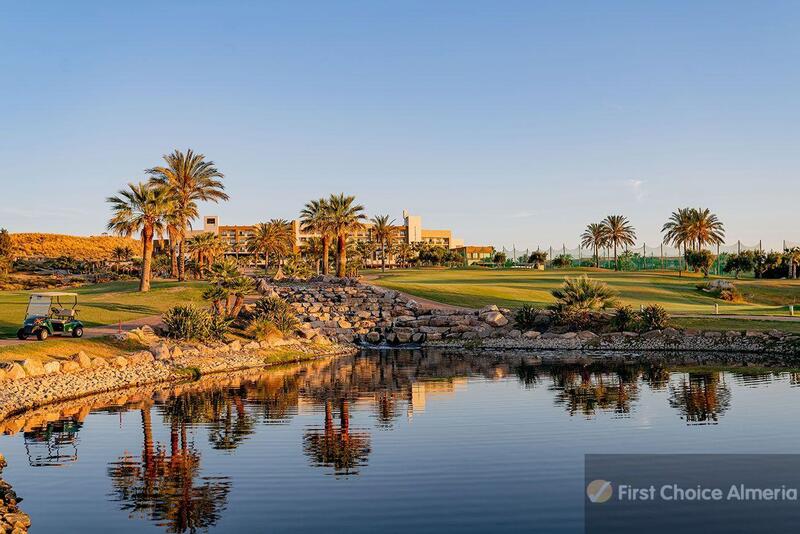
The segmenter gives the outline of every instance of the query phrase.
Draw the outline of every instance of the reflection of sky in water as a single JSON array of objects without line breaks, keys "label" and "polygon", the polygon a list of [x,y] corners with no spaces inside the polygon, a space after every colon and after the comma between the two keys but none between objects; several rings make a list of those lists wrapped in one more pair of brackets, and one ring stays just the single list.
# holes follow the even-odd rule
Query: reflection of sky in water
[{"label": "reflection of sky in water", "polygon": [[[4,475],[22,498],[36,530],[103,532],[179,531],[188,525],[216,527],[220,531],[241,531],[258,526],[271,531],[330,529],[358,532],[454,529],[480,531],[536,527],[541,530],[579,532],[582,528],[583,453],[794,452],[798,436],[797,394],[792,375],[743,376],[730,373],[669,373],[659,369],[570,366],[528,367],[483,359],[450,359],[438,354],[404,354],[323,362],[271,371],[261,381],[178,396],[158,395],[156,405],[142,412],[134,401],[124,409],[95,410],[79,425],[54,422],[30,432],[6,436],[0,443],[9,463]],[[55,443],[64,451],[77,450],[77,459],[60,468],[31,467],[27,458],[42,458]],[[144,425],[152,429],[152,446],[145,441]]]}]

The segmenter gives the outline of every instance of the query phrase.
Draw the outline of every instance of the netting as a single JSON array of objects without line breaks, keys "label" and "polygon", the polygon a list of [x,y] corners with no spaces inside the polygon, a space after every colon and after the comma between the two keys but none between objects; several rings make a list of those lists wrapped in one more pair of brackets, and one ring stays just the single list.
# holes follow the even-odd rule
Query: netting
[{"label": "netting", "polygon": [[[602,248],[597,251],[597,259],[594,250],[583,247],[568,247],[564,244],[560,246],[534,247],[503,246],[497,249],[503,252],[512,263],[519,265],[527,264],[532,253],[536,251],[546,252],[547,256],[546,265],[550,265],[553,260],[560,257],[567,257],[573,267],[588,267],[596,264],[604,268],[614,268],[614,248]],[[617,251],[618,261],[625,263],[620,266],[626,270],[677,270],[686,268],[682,251],[668,245],[649,246],[643,244],[636,246],[620,247]],[[710,249],[717,256],[710,272],[720,274],[728,255],[748,251],[766,250],[761,243],[747,244],[738,241],[732,244],[724,245]],[[783,249],[789,249],[800,246],[800,242],[782,241]]]}]

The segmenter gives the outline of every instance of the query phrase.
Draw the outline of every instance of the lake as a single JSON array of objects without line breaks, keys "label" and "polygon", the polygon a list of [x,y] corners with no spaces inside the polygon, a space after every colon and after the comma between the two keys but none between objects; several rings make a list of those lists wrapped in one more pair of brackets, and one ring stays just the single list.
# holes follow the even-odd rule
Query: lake
[{"label": "lake", "polygon": [[194,383],[155,386],[60,404],[7,421],[0,448],[9,463],[2,476],[23,499],[21,507],[32,519],[32,532],[233,532],[256,531],[440,532],[583,531],[584,459],[585,453],[793,453],[800,438],[799,375],[746,368],[695,367],[644,360],[590,359],[569,354],[540,361],[532,354],[466,354],[429,350],[365,351],[358,356],[321,360],[266,370],[208,377]]}]

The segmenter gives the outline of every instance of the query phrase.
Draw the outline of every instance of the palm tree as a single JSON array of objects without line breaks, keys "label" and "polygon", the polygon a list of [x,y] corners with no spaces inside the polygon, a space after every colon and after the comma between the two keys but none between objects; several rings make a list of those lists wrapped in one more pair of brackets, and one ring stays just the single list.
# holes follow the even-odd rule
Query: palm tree
[{"label": "palm tree", "polygon": [[193,237],[187,241],[187,252],[196,256],[196,261],[200,274],[214,263],[215,259],[224,253],[226,249],[224,242],[215,234],[211,232],[204,232]]},{"label": "palm tree", "polygon": [[365,217],[363,205],[355,204],[355,196],[347,196],[342,193],[338,195],[332,195],[328,201],[330,213],[330,229],[337,239],[337,252],[336,256],[337,270],[337,276],[343,279],[346,275],[347,271],[346,265],[347,259],[346,245],[347,247],[347,238],[349,234],[362,228]]},{"label": "palm tree", "polygon": [[400,262],[402,267],[406,267],[413,256],[414,252],[410,244],[406,242],[402,241],[397,244],[396,253],[397,258]]},{"label": "palm tree", "polygon": [[381,270],[385,273],[386,257],[386,247],[391,245],[397,233],[397,229],[394,225],[394,220],[389,221],[389,215],[381,215],[373,217],[371,221],[373,225],[371,230],[373,239],[379,244],[381,252]]},{"label": "palm tree", "polygon": [[672,212],[668,220],[662,227],[662,232],[665,233],[663,243],[674,246],[678,249],[680,255],[682,247],[685,253],[687,248],[692,242],[692,238],[690,234],[690,228],[692,220],[692,208],[681,208],[676,211]]},{"label": "palm tree", "polygon": [[204,201],[216,202],[230,198],[224,191],[224,186],[220,180],[225,177],[214,165],[213,161],[205,161],[205,155],[194,153],[190,148],[185,154],[178,150],[163,156],[167,166],[150,168],[146,171],[150,176],[151,182],[165,188],[169,193],[180,219],[177,224],[178,236],[178,254],[179,258],[178,279],[182,282],[185,278],[185,266],[184,243],[191,220],[196,216],[197,202]]},{"label": "palm tree", "polygon": [[133,184],[129,182],[128,189],[120,190],[117,196],[108,197],[107,202],[111,204],[113,214],[107,225],[108,230],[127,237],[139,231],[142,243],[142,266],[139,291],[144,292],[149,291],[150,285],[154,236],[162,234],[164,229],[164,220],[171,207],[171,200],[166,190],[144,183]]},{"label": "palm tree", "polygon": [[607,229],[605,225],[601,223],[590,223],[581,236],[581,245],[587,248],[592,248],[594,252],[595,266],[599,268],[599,249],[606,245],[607,239]]},{"label": "palm tree", "polygon": [[307,258],[313,258],[316,266],[316,273],[320,275],[320,260],[329,252],[325,250],[325,246],[321,237],[308,237],[301,245],[301,255]]},{"label": "palm tree", "polygon": [[129,246],[125,245],[121,245],[113,248],[112,252],[112,256],[114,260],[117,264],[117,272],[119,272],[121,263],[128,261],[132,258],[133,254],[133,250]]},{"label": "palm tree", "polygon": [[276,254],[279,258],[290,253],[293,247],[293,230],[290,222],[283,219],[273,219],[268,222],[258,224],[253,233],[247,240],[247,247],[249,251],[255,253],[263,252],[265,260],[265,275],[268,270],[270,254]]},{"label": "palm tree", "polygon": [[636,237],[635,230],[625,216],[619,215],[609,215],[602,223],[606,229],[607,244],[613,245],[614,261],[615,270],[619,270],[619,266],[618,262],[617,253],[618,246],[625,245],[634,245]]},{"label": "palm tree", "polygon": [[303,230],[307,232],[313,232],[320,235],[322,247],[321,253],[322,259],[322,271],[325,275],[329,274],[329,252],[331,241],[335,237],[330,222],[330,205],[326,199],[322,198],[318,200],[313,200],[307,203],[301,212],[301,222]]},{"label": "palm tree", "polygon": [[707,208],[691,209],[691,222],[689,226],[689,236],[697,246],[697,251],[701,250],[705,244],[718,245],[724,243],[724,226],[717,216]]}]

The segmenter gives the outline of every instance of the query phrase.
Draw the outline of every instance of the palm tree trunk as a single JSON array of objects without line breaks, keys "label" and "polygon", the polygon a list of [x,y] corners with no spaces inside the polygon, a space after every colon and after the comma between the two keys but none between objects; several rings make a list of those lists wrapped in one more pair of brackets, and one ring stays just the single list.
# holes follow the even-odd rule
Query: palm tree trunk
[{"label": "palm tree trunk", "polygon": [[171,260],[170,274],[171,278],[178,278],[178,257],[176,252],[176,248],[177,244],[171,241],[170,248],[170,262]]},{"label": "palm tree trunk", "polygon": [[244,300],[244,295],[235,295],[234,303],[231,312],[230,317],[236,319],[240,312],[243,307],[245,299]]},{"label": "palm tree trunk", "polygon": [[594,250],[595,264],[596,268],[599,268],[599,255],[598,248],[595,244]]},{"label": "palm tree trunk", "polygon": [[264,252],[265,262],[264,271],[265,277],[268,273],[268,265],[269,253],[268,249],[265,248]]},{"label": "palm tree trunk", "polygon": [[185,257],[184,250],[185,232],[185,228],[182,234],[179,239],[178,248],[178,281],[185,281]]},{"label": "palm tree trunk", "polygon": [[346,239],[344,234],[340,234],[337,238],[337,277],[342,278],[346,277]]},{"label": "palm tree trunk", "polygon": [[143,252],[143,256],[142,269],[139,288],[139,292],[147,292],[150,288],[150,284],[153,248],[153,226],[145,226],[141,232]]},{"label": "palm tree trunk", "polygon": [[614,246],[614,270],[617,271],[619,270],[619,267],[617,259],[617,245],[615,241]]},{"label": "palm tree trunk", "polygon": [[328,275],[330,270],[329,267],[330,241],[330,237],[325,234],[322,238],[322,269],[323,275]]},{"label": "palm tree trunk", "polygon": [[382,255],[381,260],[381,264],[382,272],[385,272],[385,246],[383,241],[382,240],[381,247],[381,253]]}]

